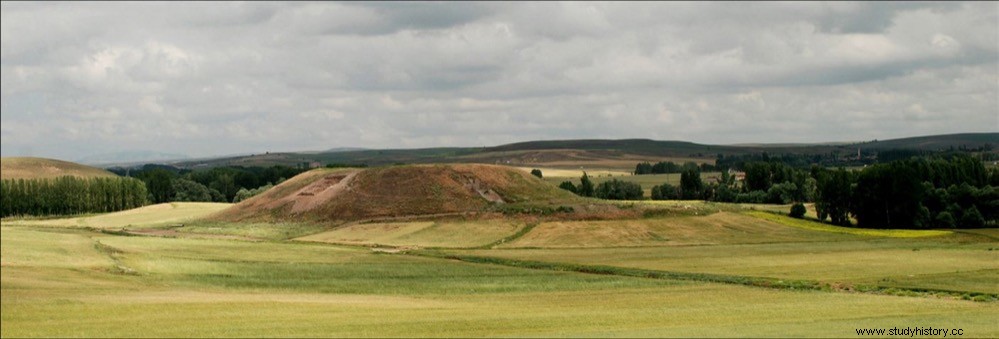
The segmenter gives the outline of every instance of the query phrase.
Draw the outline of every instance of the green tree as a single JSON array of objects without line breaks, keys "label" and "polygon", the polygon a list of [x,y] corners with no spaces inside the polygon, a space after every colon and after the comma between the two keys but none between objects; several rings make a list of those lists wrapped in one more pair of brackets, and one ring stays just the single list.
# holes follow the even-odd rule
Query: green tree
[{"label": "green tree", "polygon": [[680,194],[682,199],[687,200],[700,199],[702,196],[704,185],[700,177],[700,169],[696,166],[691,167],[687,166],[681,173],[681,177]]},{"label": "green tree", "polygon": [[827,215],[834,225],[849,225],[850,223],[848,214],[851,206],[851,197],[852,193],[851,189],[852,179],[850,173],[841,168],[837,171],[827,172],[820,176],[818,183],[818,195],[816,203],[816,207],[818,214],[820,220],[824,220]]},{"label": "green tree", "polygon": [[650,174],[652,173],[653,165],[648,162],[644,162],[637,164],[634,173],[636,175]]},{"label": "green tree", "polygon": [[963,228],[980,228],[985,225],[985,221],[981,213],[976,207],[973,206],[967,209],[966,209],[961,218],[960,226]]},{"label": "green tree", "polygon": [[539,169],[532,169],[530,173],[535,176],[539,178],[543,178],[543,174],[541,170]]},{"label": "green tree", "polygon": [[171,200],[174,195],[172,183],[173,174],[171,172],[161,169],[156,169],[147,174],[146,179],[146,185],[154,203],[162,203],[171,201]]},{"label": "green tree", "polygon": [[210,190],[206,186],[191,180],[179,178],[172,181],[174,193],[173,201],[200,202],[213,202]]},{"label": "green tree", "polygon": [[944,211],[937,214],[935,219],[936,227],[945,228],[954,228],[956,225],[955,219],[953,217],[950,212]]},{"label": "green tree", "polygon": [[225,201],[232,201],[234,198],[240,187],[235,184],[234,177],[227,173],[226,174],[222,174],[216,177],[214,181],[210,183],[209,187],[218,191],[225,197]]},{"label": "green tree", "polygon": [[672,185],[668,183],[664,183],[661,185],[653,186],[651,190],[651,200],[674,200],[679,199],[679,195],[677,187]]},{"label": "green tree", "polygon": [[803,218],[807,211],[805,206],[801,203],[796,203],[791,207],[789,215],[790,216],[794,218]]},{"label": "green tree", "polygon": [[643,192],[640,185],[636,183],[612,179],[612,180],[599,184],[595,190],[595,196],[602,199],[617,200],[639,200],[643,197]]},{"label": "green tree", "polygon": [[592,182],[589,178],[586,172],[584,172],[581,178],[581,183],[578,188],[578,195],[586,197],[594,197],[594,186]]}]

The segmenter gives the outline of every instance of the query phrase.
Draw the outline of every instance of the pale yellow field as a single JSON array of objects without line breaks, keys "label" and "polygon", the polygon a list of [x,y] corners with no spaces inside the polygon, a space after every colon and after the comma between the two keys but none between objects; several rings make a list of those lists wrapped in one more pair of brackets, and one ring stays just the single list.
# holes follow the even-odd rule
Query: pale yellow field
[{"label": "pale yellow field", "polygon": [[951,234],[954,232],[943,230],[909,230],[893,229],[889,230],[875,229],[867,229],[848,227],[835,226],[804,219],[797,219],[786,216],[766,212],[754,211],[749,211],[744,214],[763,220],[779,223],[783,225],[803,229],[826,232],[848,234],[883,237],[908,238],[929,237],[942,236]]},{"label": "pale yellow field", "polygon": [[513,221],[499,220],[484,220],[480,221],[437,221],[378,223],[355,224],[325,232],[302,237],[295,239],[302,241],[370,245],[437,247],[450,247],[454,248],[483,246],[492,243],[518,232],[524,225]]},{"label": "pale yellow field", "polygon": [[558,168],[536,167],[517,167],[517,168],[526,172],[530,172],[534,169],[538,169],[542,171],[542,176],[547,177],[574,178],[578,179],[583,173],[585,171],[587,175],[593,177],[610,176],[614,177],[629,176],[633,174],[629,171],[610,169],[601,169],[597,168],[593,169],[570,169]]},{"label": "pale yellow field", "polygon": [[[532,247],[549,248],[598,247],[667,246],[755,243],[826,240],[849,240],[857,237],[819,234],[749,217],[738,213],[720,212],[711,215],[629,220],[545,222],[537,226],[530,232],[512,242],[502,245],[502,248]],[[684,202],[673,202],[682,205]]]},{"label": "pale yellow field", "polygon": [[[2,270],[0,274],[0,337],[155,337],[392,336],[518,336],[655,336],[770,336],[853,337],[857,328],[881,328],[911,325],[963,329],[965,337],[997,337],[999,333],[994,321],[999,304],[928,298],[779,290],[729,285],[532,270],[397,255],[375,254],[368,250],[307,243],[253,243],[227,240],[130,237],[97,234],[75,229],[36,230],[30,227],[2,227]],[[131,273],[124,273],[115,266],[128,267]]]},{"label": "pale yellow field", "polygon": [[45,220],[13,220],[4,223],[10,224],[40,226],[81,227],[100,228],[109,229],[113,228],[118,229],[128,227],[149,227],[183,223],[183,222],[204,217],[227,208],[232,205],[225,203],[175,202],[145,206],[140,208],[100,215],[70,218]]},{"label": "pale yellow field", "polygon": [[883,238],[880,242],[870,239],[790,242],[782,243],[625,248],[527,249],[486,250],[461,251],[467,254],[525,260],[637,268],[692,273],[703,273],[787,279],[800,279],[833,283],[860,283],[893,286],[993,293],[999,293],[999,251],[990,250],[996,243],[951,244],[920,240]]}]

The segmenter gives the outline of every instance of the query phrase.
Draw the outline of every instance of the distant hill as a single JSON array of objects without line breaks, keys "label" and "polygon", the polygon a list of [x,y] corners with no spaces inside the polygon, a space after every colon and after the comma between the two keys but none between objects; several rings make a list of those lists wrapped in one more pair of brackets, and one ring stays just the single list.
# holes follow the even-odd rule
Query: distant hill
[{"label": "distant hill", "polygon": [[66,161],[51,159],[28,157],[4,157],[0,159],[0,176],[3,179],[27,179],[54,178],[64,176],[89,177],[118,177],[114,173],[101,169]]},{"label": "distant hill", "polygon": [[767,144],[711,145],[680,141],[661,141],[645,139],[604,140],[597,139],[532,141],[481,148],[467,148],[453,147],[443,148],[364,150],[337,149],[325,152],[273,153],[226,157],[177,162],[172,165],[184,168],[204,168],[233,165],[240,166],[269,166],[273,165],[306,166],[313,164],[363,164],[371,166],[387,165],[399,163],[415,164],[422,163],[475,163],[576,168],[633,168],[636,162],[668,160],[675,161],[713,162],[719,153],[725,156],[762,153],[777,154],[801,154],[810,155],[836,153],[845,154],[855,154],[859,148],[866,152],[903,149],[926,151],[941,151],[965,149],[979,149],[994,153],[999,151],[999,133],[966,133],[859,142],[837,142],[806,144]]},{"label": "distant hill", "polygon": [[989,148],[995,151],[999,150],[999,133],[965,133],[959,134],[914,137],[885,140],[879,140],[863,143],[858,143],[853,145],[859,145],[869,149],[907,149],[929,151],[945,151],[951,149],[959,149],[963,148],[970,149]]},{"label": "distant hill", "polygon": [[148,151],[126,151],[122,152],[108,153],[88,156],[75,160],[79,163],[93,165],[113,165],[156,162],[178,161],[190,158],[186,155]]},{"label": "distant hill", "polygon": [[361,169],[318,169],[301,174],[261,194],[238,204],[213,217],[220,220],[233,221],[256,221],[289,220],[324,222],[435,215],[480,212],[491,206],[518,203],[570,202],[580,199],[573,194],[555,187],[523,171],[504,166],[472,164],[414,165]]}]

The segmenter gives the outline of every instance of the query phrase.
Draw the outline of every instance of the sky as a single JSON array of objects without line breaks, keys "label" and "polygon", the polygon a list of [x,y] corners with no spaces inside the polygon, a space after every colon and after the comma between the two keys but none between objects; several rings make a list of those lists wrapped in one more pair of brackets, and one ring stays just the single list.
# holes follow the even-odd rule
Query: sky
[{"label": "sky", "polygon": [[478,147],[534,140],[643,138],[717,144],[855,141],[965,132],[999,132],[999,2],[871,2],[653,3],[537,2],[401,3],[171,2],[167,3],[3,2],[0,17],[0,96],[0,152],[4,156],[39,156],[71,160],[126,151],[151,151],[196,157],[264,152],[322,150],[341,147],[385,148]]}]

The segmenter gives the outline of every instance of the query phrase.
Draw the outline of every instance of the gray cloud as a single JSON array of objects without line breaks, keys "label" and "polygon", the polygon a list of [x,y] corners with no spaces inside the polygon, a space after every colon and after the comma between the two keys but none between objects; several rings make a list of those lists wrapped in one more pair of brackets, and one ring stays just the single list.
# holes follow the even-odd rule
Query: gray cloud
[{"label": "gray cloud", "polygon": [[201,156],[249,152],[320,149],[347,146],[376,148],[491,145],[535,139],[580,138],[654,138],[716,143],[759,142],[808,142],[879,139],[941,133],[999,131],[999,3],[594,3],[590,2],[528,3],[234,3],[3,3],[0,20],[2,117],[0,147],[4,156],[29,154],[74,160],[94,154],[141,149]]}]

